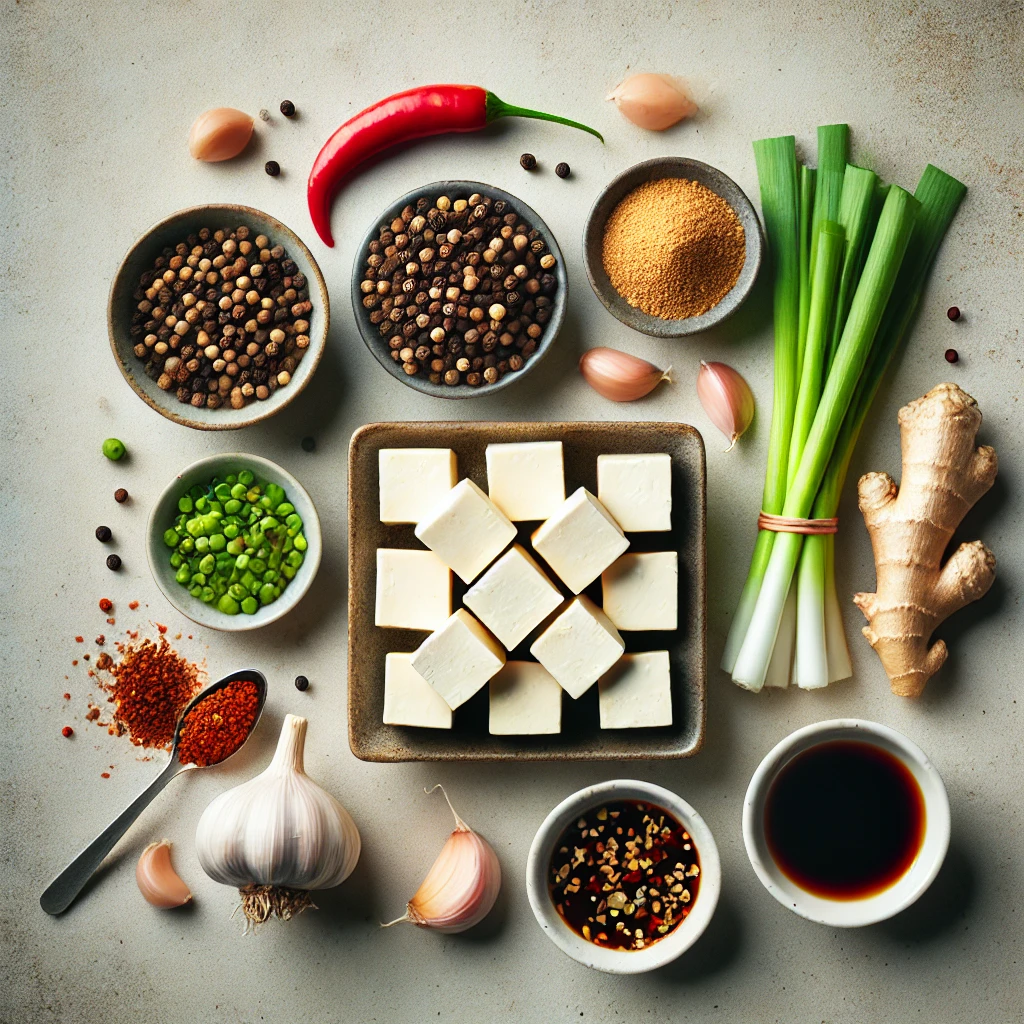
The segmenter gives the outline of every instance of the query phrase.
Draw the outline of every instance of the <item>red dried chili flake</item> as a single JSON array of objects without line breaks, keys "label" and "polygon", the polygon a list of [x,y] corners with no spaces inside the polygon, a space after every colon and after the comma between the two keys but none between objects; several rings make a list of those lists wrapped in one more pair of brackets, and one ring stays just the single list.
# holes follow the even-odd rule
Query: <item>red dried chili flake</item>
[{"label": "red dried chili flake", "polygon": [[101,777],[105,779],[109,779],[111,777],[109,772],[101,772]]},{"label": "red dried chili flake", "polygon": [[84,637],[79,635],[75,637],[75,641],[78,643],[84,643]]},{"label": "red dried chili flake", "polygon": [[132,610],[136,610],[139,606],[139,601],[136,600],[129,602],[128,608]]},{"label": "red dried chili flake", "polygon": [[63,697],[66,701],[71,699],[71,694],[67,692],[63,693]]},{"label": "red dried chili flake", "polygon": [[106,620],[107,624],[111,625],[115,625],[117,620],[113,617],[108,617]]},{"label": "red dried chili flake", "polygon": [[235,752],[247,738],[257,715],[259,703],[257,686],[251,680],[234,680],[201,701],[185,717],[180,736],[178,750],[179,761],[184,764],[195,764],[200,767],[219,763]]},{"label": "red dried chili flake", "polygon": [[92,706],[85,715],[86,720],[91,721],[96,721],[100,715],[100,710],[98,707]]},{"label": "red dried chili flake", "polygon": [[105,641],[105,634],[101,634],[95,638],[95,643],[99,646],[104,645]]},{"label": "red dried chili flake", "polygon": [[64,726],[61,731],[63,737],[68,738],[72,736],[74,732],[73,728],[69,726]]},{"label": "red dried chili flake", "polygon": [[72,661],[72,665],[76,667],[79,663],[78,659],[73,659]]},{"label": "red dried chili flake", "polygon": [[166,634],[168,627],[162,624],[156,623],[156,627],[161,635]]},{"label": "red dried chili flake", "polygon": [[109,613],[113,608],[113,602],[107,598],[101,598],[99,601],[99,607],[102,612]]}]

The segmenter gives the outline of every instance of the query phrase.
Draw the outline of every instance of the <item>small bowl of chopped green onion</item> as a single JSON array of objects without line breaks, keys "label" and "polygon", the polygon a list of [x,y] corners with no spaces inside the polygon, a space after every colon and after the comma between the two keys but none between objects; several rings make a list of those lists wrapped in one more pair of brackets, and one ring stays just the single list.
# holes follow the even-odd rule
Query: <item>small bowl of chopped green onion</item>
[{"label": "small bowl of chopped green onion", "polygon": [[308,493],[291,474],[267,459],[234,452],[201,459],[180,472],[158,498],[150,518],[147,542],[149,566],[161,591],[176,609],[197,623],[224,631],[241,631],[262,627],[280,618],[297,605],[311,585],[319,566],[322,547],[319,519]]}]

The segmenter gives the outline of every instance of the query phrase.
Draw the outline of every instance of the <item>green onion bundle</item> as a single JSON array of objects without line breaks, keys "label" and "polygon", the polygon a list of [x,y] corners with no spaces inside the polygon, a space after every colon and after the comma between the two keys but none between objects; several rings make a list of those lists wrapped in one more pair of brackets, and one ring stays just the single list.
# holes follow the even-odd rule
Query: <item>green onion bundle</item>
[{"label": "green onion bundle", "polygon": [[[848,125],[831,125],[818,128],[819,168],[799,166],[792,135],[754,142],[766,234],[774,273],[775,376],[774,400],[762,511],[800,520],[835,518],[853,450],[879,384],[909,329],[941,241],[966,191],[965,185],[928,164],[913,196],[897,185],[882,185],[874,172],[848,163]],[[834,535],[789,533],[760,529],[721,663],[738,685],[758,692],[764,685],[819,688],[852,674],[835,581]]]}]

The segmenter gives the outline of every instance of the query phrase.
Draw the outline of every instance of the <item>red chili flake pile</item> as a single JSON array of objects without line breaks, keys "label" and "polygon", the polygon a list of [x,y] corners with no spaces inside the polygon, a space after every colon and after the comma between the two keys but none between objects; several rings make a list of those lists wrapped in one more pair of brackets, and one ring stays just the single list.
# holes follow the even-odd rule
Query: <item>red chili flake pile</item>
[{"label": "red chili flake pile", "polygon": [[201,767],[219,763],[235,752],[247,738],[257,715],[259,703],[257,686],[251,680],[233,680],[203,699],[186,715],[181,731],[178,749],[179,761],[183,764],[194,764]]},{"label": "red chili flake pile", "polygon": [[603,805],[565,830],[556,846],[549,869],[549,891],[560,915],[571,928],[595,945],[624,950],[639,950],[654,943],[673,930],[689,913],[697,895],[700,871],[698,855],[688,831],[662,807],[640,801],[624,800]]},{"label": "red chili flake pile", "polygon": [[113,602],[107,598],[101,598],[99,601],[99,607],[102,612],[109,614],[113,608]]},{"label": "red chili flake pile", "polygon": [[103,680],[100,685],[109,695],[108,700],[115,705],[110,731],[117,734],[127,733],[133,743],[140,746],[170,750],[178,718],[185,706],[200,689],[205,679],[205,673],[197,666],[178,654],[163,637],[157,643],[149,639],[118,645],[120,659],[109,666],[110,681]]}]

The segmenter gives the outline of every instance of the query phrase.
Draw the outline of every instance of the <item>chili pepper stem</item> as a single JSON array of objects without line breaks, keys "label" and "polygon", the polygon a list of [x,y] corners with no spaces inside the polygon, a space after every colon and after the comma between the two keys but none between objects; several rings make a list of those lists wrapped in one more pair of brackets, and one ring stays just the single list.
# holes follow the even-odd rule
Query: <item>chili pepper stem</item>
[{"label": "chili pepper stem", "polygon": [[497,97],[494,93],[486,91],[486,112],[485,117],[488,124],[502,117],[524,117],[545,120],[576,128],[591,134],[604,143],[603,136],[596,130],[582,123],[544,112],[509,104]]}]

